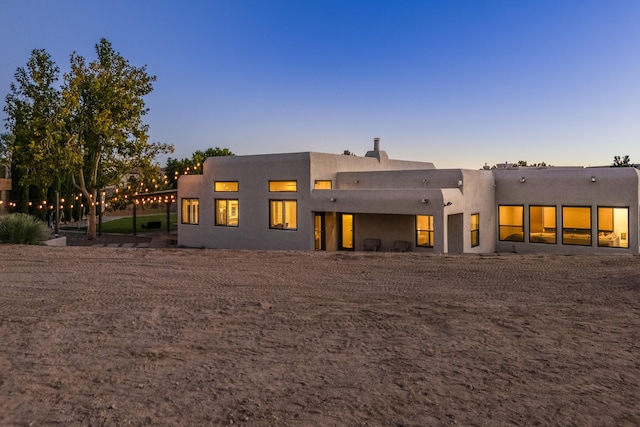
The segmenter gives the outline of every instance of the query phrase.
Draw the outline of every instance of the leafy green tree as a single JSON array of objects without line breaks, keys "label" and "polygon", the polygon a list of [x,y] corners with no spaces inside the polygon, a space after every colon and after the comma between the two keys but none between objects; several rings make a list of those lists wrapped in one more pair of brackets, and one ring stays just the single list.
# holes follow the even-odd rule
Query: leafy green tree
[{"label": "leafy green tree", "polygon": [[4,108],[7,115],[5,126],[11,134],[4,137],[5,147],[11,154],[14,181],[20,195],[18,210],[26,213],[28,209],[29,187],[36,189],[38,199],[46,198],[47,191],[56,181],[59,185],[61,173],[67,170],[69,165],[69,151],[64,139],[61,113],[61,92],[54,85],[59,78],[59,69],[45,50],[37,49],[32,51],[26,67],[19,67],[14,76],[16,81],[11,83]]},{"label": "leafy green tree", "polygon": [[234,154],[227,148],[222,148],[217,147],[213,148],[209,148],[204,151],[199,150],[193,153],[191,158],[184,158],[180,160],[169,157],[165,169],[165,179],[167,188],[173,189],[177,188],[177,181],[180,176],[184,174],[202,174],[202,166],[205,160],[210,157],[223,156],[233,156]]},{"label": "leafy green tree", "polygon": [[152,91],[156,77],[148,74],[145,66],[141,67],[132,66],[121,54],[115,51],[106,39],[102,39],[96,46],[97,59],[87,64],[84,58],[74,52],[71,57],[71,71],[65,75],[62,90],[63,111],[69,154],[71,178],[73,185],[81,191],[89,205],[87,237],[90,241],[96,238],[96,208],[98,191],[106,186],[115,184],[127,173],[136,167],[145,174],[158,169],[153,164],[156,155],[173,151],[173,146],[166,144],[149,142],[148,127],[142,120],[148,111],[143,98]]}]

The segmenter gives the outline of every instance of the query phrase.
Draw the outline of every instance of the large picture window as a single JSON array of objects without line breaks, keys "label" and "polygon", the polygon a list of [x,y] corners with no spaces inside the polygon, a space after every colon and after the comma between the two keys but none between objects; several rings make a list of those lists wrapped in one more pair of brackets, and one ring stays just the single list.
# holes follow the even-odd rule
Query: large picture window
[{"label": "large picture window", "polygon": [[269,192],[297,192],[297,181],[293,180],[294,181],[269,181]]},{"label": "large picture window", "polygon": [[216,181],[214,185],[215,191],[218,192],[238,192],[239,184],[238,186],[238,181]]},{"label": "large picture window", "polygon": [[433,247],[434,238],[434,234],[433,215],[416,215],[416,247]]},{"label": "large picture window", "polygon": [[557,243],[556,220],[556,206],[529,206],[529,242],[534,243],[544,243],[553,244]]},{"label": "large picture window", "polygon": [[181,222],[184,224],[198,224],[199,218],[199,199],[195,198],[183,198],[182,201]]},{"label": "large picture window", "polygon": [[524,206],[507,206],[501,205],[499,208],[499,241],[509,241],[524,242]]},{"label": "large picture window", "polygon": [[629,248],[629,238],[628,231],[629,225],[628,208],[598,207],[598,246],[608,247]]},{"label": "large picture window", "polygon": [[297,200],[270,200],[270,228],[275,229],[282,229],[293,230],[297,229]]},{"label": "large picture window", "polygon": [[562,243],[566,245],[576,245],[591,246],[591,207],[562,207],[563,238]]},{"label": "large picture window", "polygon": [[220,226],[224,226],[237,227],[239,214],[238,209],[238,199],[216,199],[215,203],[216,207],[216,218],[215,225]]}]

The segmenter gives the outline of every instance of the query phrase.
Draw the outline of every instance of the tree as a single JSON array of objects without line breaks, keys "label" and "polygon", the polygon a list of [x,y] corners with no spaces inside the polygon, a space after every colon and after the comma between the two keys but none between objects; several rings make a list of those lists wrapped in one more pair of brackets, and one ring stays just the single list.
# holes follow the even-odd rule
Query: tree
[{"label": "tree", "polygon": [[184,158],[180,160],[169,157],[165,168],[166,181],[168,188],[177,189],[177,181],[180,176],[184,174],[202,174],[202,166],[204,162],[208,157],[227,156],[235,156],[228,148],[222,148],[216,147],[214,148],[209,148],[204,151],[199,150],[193,153],[191,158]]},{"label": "tree", "polygon": [[61,172],[68,169],[69,150],[65,144],[61,119],[61,92],[54,85],[59,78],[59,69],[45,50],[37,49],[32,51],[26,67],[19,67],[14,76],[16,81],[11,83],[4,108],[7,115],[5,126],[11,133],[3,137],[6,148],[11,154],[15,185],[19,190],[20,196],[18,210],[28,212],[29,191],[30,187],[35,188],[39,201],[46,197],[47,189],[55,183],[59,186]]},{"label": "tree", "polygon": [[63,116],[66,127],[66,141],[69,148],[70,171],[73,185],[82,192],[89,205],[87,237],[90,241],[96,238],[96,208],[98,191],[108,185],[115,185],[124,174],[137,167],[142,173],[158,170],[152,163],[156,155],[173,151],[173,146],[166,144],[149,142],[148,127],[142,120],[149,110],[145,106],[144,97],[152,91],[156,77],[148,74],[145,67],[135,67],[113,49],[111,43],[103,38],[96,46],[97,59],[87,64],[84,58],[74,52],[71,56],[71,71],[64,75],[64,84],[62,88]]},{"label": "tree", "polygon": [[614,156],[614,161],[612,165],[612,167],[635,167],[635,165],[631,163],[629,155],[625,155],[622,159],[621,156]]}]

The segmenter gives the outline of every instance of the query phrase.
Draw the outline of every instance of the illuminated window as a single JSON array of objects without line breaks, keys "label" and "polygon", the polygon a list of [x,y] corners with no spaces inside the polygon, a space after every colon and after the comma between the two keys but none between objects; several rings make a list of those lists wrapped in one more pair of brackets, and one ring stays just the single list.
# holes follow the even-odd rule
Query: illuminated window
[{"label": "illuminated window", "polygon": [[524,206],[499,206],[499,241],[511,241],[524,242]]},{"label": "illuminated window", "polygon": [[330,180],[316,180],[314,184],[314,189],[318,189],[327,190],[332,189],[332,181]]},{"label": "illuminated window", "polygon": [[181,222],[184,224],[198,224],[199,218],[199,199],[195,198],[182,198],[182,212]]},{"label": "illuminated window", "polygon": [[556,221],[556,206],[530,206],[529,211],[529,242],[534,243],[543,243],[554,244],[557,242]]},{"label": "illuminated window", "polygon": [[216,181],[215,184],[215,191],[218,192],[238,192],[238,181]]},{"label": "illuminated window", "polygon": [[471,214],[470,219],[470,231],[471,245],[472,247],[479,246],[479,229],[480,225],[479,218],[479,213],[474,213],[476,214]]},{"label": "illuminated window", "polygon": [[578,245],[591,246],[591,207],[562,207],[563,239],[562,243],[566,245]]},{"label": "illuminated window", "polygon": [[609,247],[629,248],[628,226],[629,222],[628,215],[628,208],[598,207],[598,246]]},{"label": "illuminated window", "polygon": [[270,200],[270,228],[275,229],[284,229],[293,230],[297,229],[297,200]]},{"label": "illuminated window", "polygon": [[220,226],[225,226],[238,227],[238,199],[231,199],[227,200],[223,199],[216,199],[215,203],[216,207],[216,218],[215,225]]},{"label": "illuminated window", "polygon": [[297,192],[297,181],[269,181],[269,192]]},{"label": "illuminated window", "polygon": [[416,215],[416,246],[421,247],[433,247],[434,232],[433,217],[432,215]]}]

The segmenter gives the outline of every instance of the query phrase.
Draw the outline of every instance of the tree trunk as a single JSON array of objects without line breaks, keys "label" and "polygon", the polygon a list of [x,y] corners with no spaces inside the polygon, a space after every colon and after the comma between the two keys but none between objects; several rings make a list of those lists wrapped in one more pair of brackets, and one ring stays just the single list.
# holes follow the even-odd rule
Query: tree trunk
[{"label": "tree trunk", "polygon": [[97,191],[92,191],[91,198],[88,203],[89,203],[88,225],[87,228],[87,240],[96,240],[97,236],[96,235],[96,205],[95,201],[97,196]]}]

